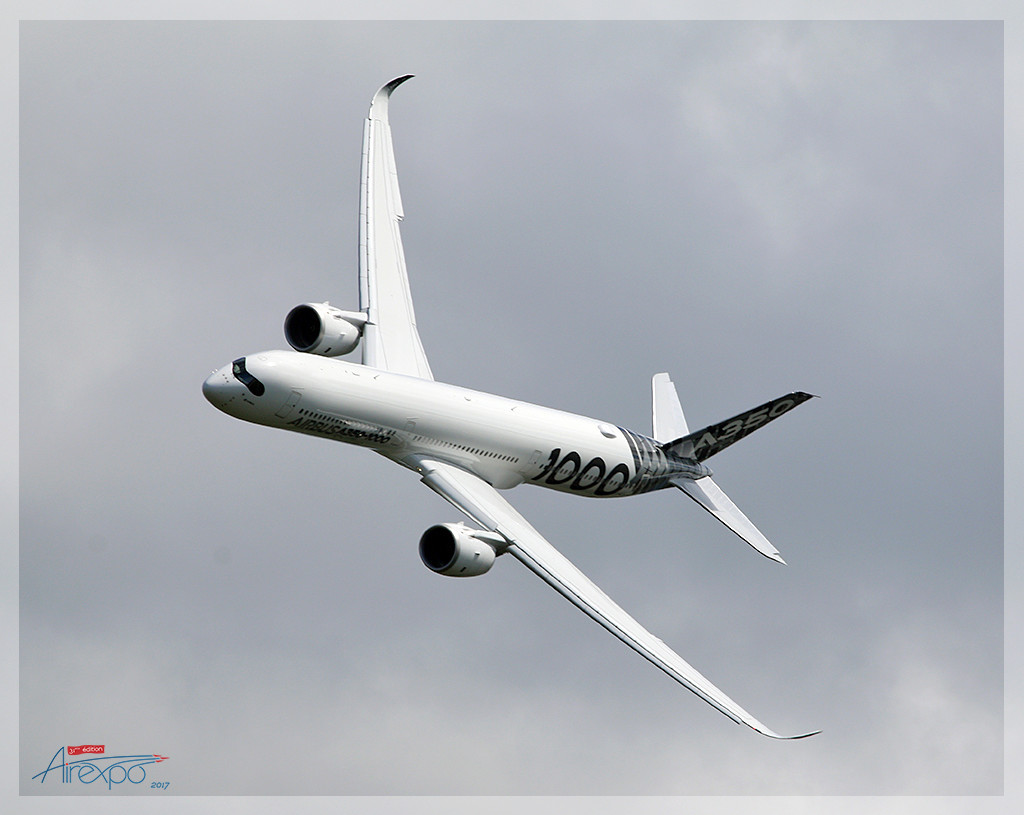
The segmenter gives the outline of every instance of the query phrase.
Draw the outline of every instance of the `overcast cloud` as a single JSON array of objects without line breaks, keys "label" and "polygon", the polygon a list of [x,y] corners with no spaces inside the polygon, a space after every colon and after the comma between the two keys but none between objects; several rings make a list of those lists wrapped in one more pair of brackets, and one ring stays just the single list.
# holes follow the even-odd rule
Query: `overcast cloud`
[{"label": "overcast cloud", "polygon": [[[999,22],[921,23],[24,23],[21,32],[21,550],[21,792],[61,792],[29,781],[61,744],[96,742],[173,757],[159,771],[179,794],[998,795],[1003,787],[1003,32]],[[714,460],[717,481],[781,551],[789,567],[768,563],[674,491],[602,503],[522,487],[508,498],[598,585],[737,701],[777,731],[824,730],[816,739],[780,744],[736,726],[662,675],[511,561],[472,581],[441,579],[420,564],[415,545],[425,527],[458,517],[408,473],[362,450],[237,422],[211,408],[199,390],[206,373],[240,355],[285,345],[280,325],[291,306],[314,299],[354,308],[361,123],[376,87],[407,71],[418,76],[394,93],[391,116],[406,215],[403,234],[422,338],[438,379],[598,417],[650,433],[650,375],[670,371],[692,427],[714,422],[795,388],[822,396]]]}]

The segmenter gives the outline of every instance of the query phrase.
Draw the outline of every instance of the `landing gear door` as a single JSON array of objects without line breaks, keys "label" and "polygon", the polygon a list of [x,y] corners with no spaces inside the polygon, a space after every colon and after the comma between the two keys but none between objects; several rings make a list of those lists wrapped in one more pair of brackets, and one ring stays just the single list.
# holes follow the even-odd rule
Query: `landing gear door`
[{"label": "landing gear door", "polygon": [[300,401],[301,395],[300,391],[293,390],[287,400],[277,412],[275,415],[280,418],[286,418]]}]

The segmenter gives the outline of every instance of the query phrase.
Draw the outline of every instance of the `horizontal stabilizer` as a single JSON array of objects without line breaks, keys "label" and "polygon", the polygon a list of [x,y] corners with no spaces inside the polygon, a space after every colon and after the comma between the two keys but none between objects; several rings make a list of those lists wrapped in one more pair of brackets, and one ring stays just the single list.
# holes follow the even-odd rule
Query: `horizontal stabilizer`
[{"label": "horizontal stabilizer", "polygon": [[672,479],[671,483],[684,492],[706,510],[759,552],[767,557],[780,563],[785,564],[778,551],[735,505],[709,476],[695,480],[680,478]]},{"label": "horizontal stabilizer", "polygon": [[663,449],[683,457],[703,461],[720,452],[730,445],[815,396],[802,392],[794,392],[778,398],[719,423],[664,444]]},{"label": "horizontal stabilizer", "polygon": [[660,441],[686,436],[689,432],[674,384],[667,373],[655,374],[652,380],[653,430],[653,438]]}]

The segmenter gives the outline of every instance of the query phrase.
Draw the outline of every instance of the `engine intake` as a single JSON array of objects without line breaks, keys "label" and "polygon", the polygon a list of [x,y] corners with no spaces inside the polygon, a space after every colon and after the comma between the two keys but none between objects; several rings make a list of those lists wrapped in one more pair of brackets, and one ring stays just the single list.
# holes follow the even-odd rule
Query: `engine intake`
[{"label": "engine intake", "polygon": [[492,567],[498,553],[494,545],[483,538],[491,533],[474,531],[463,524],[437,524],[424,532],[419,543],[420,556],[424,564],[433,571],[446,576],[461,577],[477,576],[485,573]]},{"label": "engine intake", "polygon": [[349,353],[357,347],[366,321],[366,314],[340,310],[326,303],[308,303],[297,306],[291,310],[285,318],[284,331],[288,343],[297,351],[333,357]]}]

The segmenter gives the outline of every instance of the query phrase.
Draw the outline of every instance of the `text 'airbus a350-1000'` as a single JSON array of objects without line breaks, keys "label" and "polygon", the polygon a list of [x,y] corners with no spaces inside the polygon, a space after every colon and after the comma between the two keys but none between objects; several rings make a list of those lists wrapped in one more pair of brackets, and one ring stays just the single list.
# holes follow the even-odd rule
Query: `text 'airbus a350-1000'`
[{"label": "text 'airbus a350-1000'", "polygon": [[[410,76],[401,76],[384,85],[373,98],[364,129],[360,185],[358,310],[343,311],[325,302],[298,305],[285,317],[284,332],[293,351],[274,350],[242,357],[209,375],[202,388],[206,398],[219,410],[246,421],[366,447],[417,473],[423,482],[468,517],[475,527],[453,522],[432,526],[422,536],[418,547],[425,566],[440,574],[457,577],[483,575],[500,556],[510,555],[615,636],[726,716],[767,736],[783,738],[759,722],[619,607],[526,521],[499,492],[524,483],[589,497],[621,497],[667,488],[680,489],[762,554],[781,563],[779,553],[713,481],[705,460],[813,397],[803,392],[789,393],[720,423],[690,433],[674,386],[665,372],[653,376],[653,435],[647,436],[614,424],[434,381],[416,326],[399,226],[403,216],[388,116],[389,95]],[[361,348],[361,365],[336,358]]]}]

